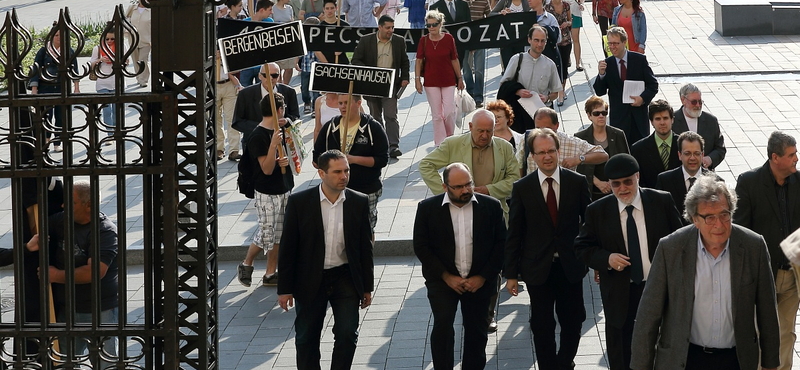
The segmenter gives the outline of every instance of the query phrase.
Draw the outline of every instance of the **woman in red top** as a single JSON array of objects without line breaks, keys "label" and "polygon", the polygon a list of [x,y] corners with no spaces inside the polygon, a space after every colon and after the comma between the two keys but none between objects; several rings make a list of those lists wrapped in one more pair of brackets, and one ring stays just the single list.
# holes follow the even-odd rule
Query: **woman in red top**
[{"label": "woman in red top", "polygon": [[[434,143],[437,147],[446,138],[453,135],[455,127],[455,108],[454,95],[456,85],[460,91],[464,89],[464,85],[454,39],[450,34],[442,32],[445,14],[435,11],[428,11],[425,17],[425,26],[430,33],[422,38],[418,47],[415,67],[417,92],[421,94],[424,86],[431,111],[434,129]],[[424,84],[420,78],[424,76]]]}]

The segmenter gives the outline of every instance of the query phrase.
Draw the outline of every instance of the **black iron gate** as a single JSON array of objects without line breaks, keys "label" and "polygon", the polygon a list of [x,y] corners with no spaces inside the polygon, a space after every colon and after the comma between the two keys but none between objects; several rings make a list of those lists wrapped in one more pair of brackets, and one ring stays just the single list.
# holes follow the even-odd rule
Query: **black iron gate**
[{"label": "black iron gate", "polygon": [[[56,61],[54,70],[41,65],[29,70],[22,60],[34,52],[32,35],[19,23],[15,12],[7,13],[0,32],[0,79],[7,84],[7,93],[0,96],[0,108],[7,111],[8,123],[0,123],[0,178],[10,179],[12,201],[15,309],[13,323],[0,321],[0,368],[30,369],[71,368],[218,369],[217,287],[217,196],[214,119],[214,2],[201,0],[151,0],[142,2],[152,11],[152,92],[126,92],[125,77],[133,77],[135,69],[127,63],[139,37],[136,29],[125,20],[123,6],[118,6],[102,37],[99,51],[113,59],[111,76],[96,68],[100,78],[112,78],[116,89],[111,94],[73,93],[73,82],[89,76],[89,64],[70,67],[85,46],[82,32],[72,22],[65,8],[44,43],[45,52]],[[39,230],[50,230],[53,177],[63,179],[64,226],[74,223],[73,185],[87,181],[91,188],[91,229],[98,230],[100,210],[117,224],[117,292],[118,318],[111,324],[101,322],[101,271],[98,263],[91,263],[91,322],[79,323],[76,312],[76,261],[66,258],[63,302],[52,301],[49,269],[37,269],[55,258],[46,246],[39,253],[26,252],[27,237]],[[64,227],[63,245],[66,255],[76,255],[74,228]],[[100,239],[93,233],[88,258],[100,259]],[[127,259],[138,249],[144,264],[134,267]],[[102,109],[109,107],[117,114],[113,123],[103,119]],[[102,344],[109,339],[117,339],[116,354]],[[130,40],[127,44],[119,42],[115,51],[103,39]],[[48,232],[39,233],[42,246],[50,245]],[[89,350],[84,354],[73,347],[84,342]],[[30,91],[31,80],[38,80],[37,95]],[[50,319],[51,312],[60,312],[59,317]],[[142,285],[142,293],[131,290]]]}]

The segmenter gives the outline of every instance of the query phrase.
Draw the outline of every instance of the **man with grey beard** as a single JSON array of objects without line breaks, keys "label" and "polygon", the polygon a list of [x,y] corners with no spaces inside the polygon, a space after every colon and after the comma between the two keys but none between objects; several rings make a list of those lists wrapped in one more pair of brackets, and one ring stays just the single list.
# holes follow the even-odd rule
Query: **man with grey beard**
[{"label": "man with grey beard", "polygon": [[720,130],[718,119],[713,115],[707,112],[702,111],[703,102],[700,89],[690,83],[682,86],[679,92],[682,105],[680,109],[675,112],[673,126],[673,132],[678,135],[684,132],[689,131],[697,132],[703,137],[705,144],[705,155],[702,160],[703,167],[713,171],[724,159],[726,154],[726,150],[723,137]]}]

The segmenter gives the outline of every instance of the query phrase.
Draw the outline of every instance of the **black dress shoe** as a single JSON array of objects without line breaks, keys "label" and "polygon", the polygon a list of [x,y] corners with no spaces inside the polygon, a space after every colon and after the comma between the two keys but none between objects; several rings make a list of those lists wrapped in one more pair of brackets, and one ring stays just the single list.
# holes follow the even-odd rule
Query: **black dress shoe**
[{"label": "black dress shoe", "polygon": [[400,148],[394,148],[390,150],[389,155],[392,158],[397,158],[402,155],[402,152],[398,149]]},{"label": "black dress shoe", "polygon": [[497,324],[496,320],[493,319],[490,323],[488,329],[488,333],[493,333],[497,332],[498,328],[498,324]]}]

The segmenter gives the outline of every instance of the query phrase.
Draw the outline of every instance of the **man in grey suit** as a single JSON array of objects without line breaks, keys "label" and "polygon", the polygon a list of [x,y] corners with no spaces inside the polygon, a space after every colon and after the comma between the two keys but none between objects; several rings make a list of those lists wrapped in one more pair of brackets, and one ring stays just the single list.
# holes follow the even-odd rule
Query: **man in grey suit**
[{"label": "man in grey suit", "polygon": [[662,239],[658,245],[636,318],[634,329],[631,365],[631,369],[756,369],[759,365],[759,355],[763,369],[776,369],[780,362],[779,352],[780,341],[774,283],[766,244],[763,237],[743,227],[730,223],[736,208],[736,194],[712,174],[701,176],[687,194],[685,202],[685,217],[693,223]]},{"label": "man in grey suit", "polygon": [[694,85],[690,83],[681,87],[680,92],[681,108],[676,111],[673,124],[673,132],[680,134],[687,131],[692,131],[698,133],[703,137],[705,144],[705,155],[702,160],[703,167],[713,171],[724,159],[726,154],[726,150],[718,119],[713,115],[707,112],[702,112],[702,107],[703,103],[700,90]]}]

